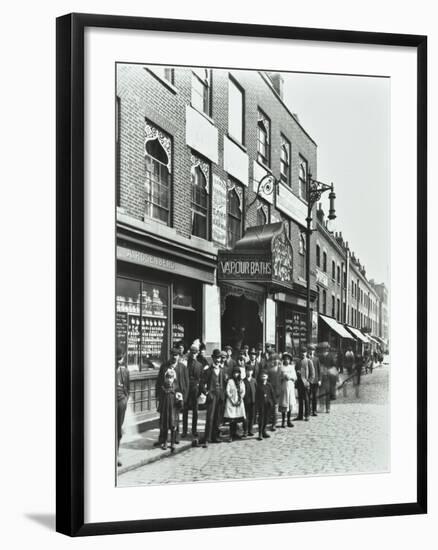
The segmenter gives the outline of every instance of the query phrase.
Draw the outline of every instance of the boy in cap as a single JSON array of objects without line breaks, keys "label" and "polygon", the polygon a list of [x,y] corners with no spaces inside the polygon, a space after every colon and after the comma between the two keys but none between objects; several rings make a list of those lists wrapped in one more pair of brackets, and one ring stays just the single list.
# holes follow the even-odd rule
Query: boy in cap
[{"label": "boy in cap", "polygon": [[258,417],[258,440],[260,441],[264,438],[269,438],[270,436],[266,431],[267,424],[271,418],[271,412],[275,402],[274,392],[271,385],[268,381],[268,374],[264,369],[260,374],[260,382],[257,384],[255,401],[256,410]]}]

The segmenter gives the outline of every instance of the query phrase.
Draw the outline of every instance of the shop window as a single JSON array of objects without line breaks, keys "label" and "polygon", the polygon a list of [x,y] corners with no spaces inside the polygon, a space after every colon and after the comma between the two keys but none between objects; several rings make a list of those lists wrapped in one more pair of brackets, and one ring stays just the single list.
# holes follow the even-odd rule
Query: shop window
[{"label": "shop window", "polygon": [[258,161],[267,166],[270,166],[270,121],[268,117],[260,110],[258,111],[257,134],[257,157]]},{"label": "shop window", "polygon": [[192,87],[191,102],[193,107],[209,116],[210,114],[210,71],[206,69],[193,69],[192,76]]},{"label": "shop window", "polygon": [[317,243],[316,248],[316,263],[317,267],[321,267],[321,260],[320,247]]},{"label": "shop window", "polygon": [[199,329],[199,307],[200,299],[198,287],[190,282],[181,280],[174,282],[173,289],[173,315],[172,338],[172,344],[176,346],[179,342],[183,342],[186,349],[197,339],[202,340],[202,335]]},{"label": "shop window", "polygon": [[191,186],[191,200],[192,222],[192,235],[208,240],[209,226],[208,222],[209,200],[209,179],[210,169],[209,164],[192,155]]},{"label": "shop window", "polygon": [[228,131],[230,135],[243,145],[244,142],[244,93],[242,88],[230,77],[228,84]]},{"label": "shop window", "polygon": [[142,370],[150,368],[157,368],[167,356],[168,310],[168,287],[164,285],[159,285],[142,281],[118,277],[116,293],[116,327],[117,343],[125,352],[125,365],[131,370]]},{"label": "shop window", "polygon": [[280,178],[283,183],[290,186],[290,156],[291,148],[290,143],[282,134],[281,137],[280,162]]},{"label": "shop window", "polygon": [[324,250],[323,255],[323,271],[326,272],[327,272],[327,254]]},{"label": "shop window", "polygon": [[322,293],[323,301],[322,305],[323,313],[325,316],[327,309],[327,295],[326,290],[323,290]]},{"label": "shop window", "polygon": [[168,225],[170,221],[171,160],[171,143],[170,138],[166,136],[156,128],[146,123],[145,164],[145,217],[152,218]]},{"label": "shop window", "polygon": [[241,197],[238,192],[238,189],[235,184],[228,192],[228,245],[231,249],[235,244],[242,236],[242,202]]},{"label": "shop window", "polygon": [[299,165],[299,190],[300,196],[303,200],[307,201],[307,195],[308,173],[308,166],[307,162],[304,158],[300,156]]}]

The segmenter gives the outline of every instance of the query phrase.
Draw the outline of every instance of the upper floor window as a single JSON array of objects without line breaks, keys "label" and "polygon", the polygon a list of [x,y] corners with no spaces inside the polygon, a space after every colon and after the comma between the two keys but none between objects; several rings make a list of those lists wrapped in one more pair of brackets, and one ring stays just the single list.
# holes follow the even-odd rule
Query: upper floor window
[{"label": "upper floor window", "polygon": [[290,160],[291,148],[290,143],[282,134],[281,136],[280,162],[280,178],[282,182],[289,186],[290,186]]},{"label": "upper floor window", "polygon": [[304,279],[306,279],[305,261],[306,245],[305,238],[303,234],[301,232],[300,236],[299,245],[299,272],[300,276]]},{"label": "upper floor window", "polygon": [[324,250],[323,255],[323,271],[326,272],[327,272],[327,254]]},{"label": "upper floor window", "polygon": [[257,157],[258,161],[268,166],[270,165],[270,121],[268,117],[260,110],[258,112],[257,135]]},{"label": "upper floor window", "polygon": [[332,300],[331,315],[334,319],[335,316],[335,297],[336,296],[332,295]]},{"label": "upper floor window", "polygon": [[171,180],[171,160],[172,146],[170,138],[157,128],[146,122],[145,128],[146,132],[145,153],[145,217],[149,217],[166,224],[170,224],[170,202]]},{"label": "upper floor window", "polygon": [[169,67],[159,66],[153,66],[149,68],[152,70],[153,74],[154,73],[162,79],[174,84],[174,69]]},{"label": "upper floor window", "polygon": [[323,290],[322,293],[322,302],[323,300],[322,306],[323,314],[326,314],[327,304],[327,297],[326,290]]},{"label": "upper floor window", "polygon": [[191,201],[192,223],[192,235],[205,239],[209,239],[209,226],[208,222],[209,202],[209,193],[210,167],[208,163],[192,155],[191,184]]},{"label": "upper floor window", "polygon": [[336,278],[336,268],[335,261],[332,261],[332,279],[335,280]]},{"label": "upper floor window", "polygon": [[244,144],[244,93],[241,87],[231,78],[228,80],[228,133],[240,143]]},{"label": "upper floor window", "polygon": [[320,251],[320,247],[317,243],[316,248],[316,263],[317,267],[320,267],[321,263]]},{"label": "upper floor window", "polygon": [[341,281],[341,270],[339,264],[337,267],[337,284],[340,285]]},{"label": "upper floor window", "polygon": [[302,199],[307,201],[307,193],[308,173],[308,166],[307,162],[304,158],[300,156],[299,165],[299,194]]},{"label": "upper floor window", "polygon": [[207,69],[193,69],[192,76],[192,87],[191,102],[193,107],[209,116],[210,114],[210,71]]},{"label": "upper floor window", "polygon": [[337,302],[336,318],[339,322],[340,318],[340,300],[338,297]]},{"label": "upper floor window", "polygon": [[235,244],[242,236],[242,216],[243,194],[243,190],[235,184],[228,190],[228,246],[232,248]]}]

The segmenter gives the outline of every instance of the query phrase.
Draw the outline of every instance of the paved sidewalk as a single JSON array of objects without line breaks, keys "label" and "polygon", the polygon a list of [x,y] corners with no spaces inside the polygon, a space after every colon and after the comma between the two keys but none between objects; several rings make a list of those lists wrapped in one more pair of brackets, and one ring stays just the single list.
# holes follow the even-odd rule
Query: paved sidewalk
[{"label": "paved sidewalk", "polygon": [[[158,415],[155,420],[149,421],[149,429],[139,433],[131,428],[127,430],[122,439],[120,447],[119,459],[123,465],[118,468],[117,474],[120,475],[150,463],[175,455],[192,447],[192,440],[191,435],[184,439],[180,438],[180,443],[175,446],[175,451],[172,453],[170,449],[164,450],[153,445],[158,439],[159,432],[158,425]],[[205,425],[205,411],[199,411],[198,430],[201,438],[203,434]],[[349,376],[345,373],[340,375],[338,385],[339,388],[343,382]],[[338,390],[340,398],[347,386],[344,385],[343,389]],[[191,412],[189,415],[189,428],[191,421]]]}]

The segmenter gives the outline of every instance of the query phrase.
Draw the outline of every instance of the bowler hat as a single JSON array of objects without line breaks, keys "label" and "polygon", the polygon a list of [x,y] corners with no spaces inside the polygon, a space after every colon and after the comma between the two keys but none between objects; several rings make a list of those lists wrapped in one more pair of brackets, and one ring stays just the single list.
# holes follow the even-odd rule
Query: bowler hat
[{"label": "bowler hat", "polygon": [[212,358],[217,358],[221,357],[221,351],[217,348],[213,350],[212,354]]}]

